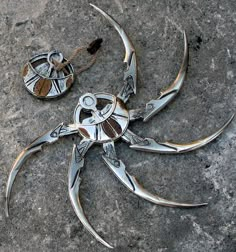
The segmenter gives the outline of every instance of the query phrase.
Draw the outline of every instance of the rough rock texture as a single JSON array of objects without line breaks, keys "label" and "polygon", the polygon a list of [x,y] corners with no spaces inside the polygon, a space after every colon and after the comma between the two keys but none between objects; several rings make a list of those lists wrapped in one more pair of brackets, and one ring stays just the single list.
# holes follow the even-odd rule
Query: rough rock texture
[{"label": "rough rock texture", "polygon": [[[85,92],[103,91],[116,93],[120,90],[122,82],[122,72],[123,46],[116,32],[101,15],[89,6],[89,1],[74,0],[70,1],[28,0],[0,0],[0,83],[1,87],[0,112],[1,119],[0,142],[0,252],[33,251],[110,251],[99,243],[85,230],[77,219],[69,201],[67,189],[67,173],[73,142],[79,142],[78,136],[64,138],[55,144],[47,147],[28,161],[20,173],[13,188],[9,220],[4,215],[4,199],[5,187],[9,170],[18,153],[37,136],[61,122],[70,122],[79,96]],[[81,199],[87,216],[99,234],[116,246],[114,251],[171,252],[207,251],[232,252],[236,250],[236,154],[236,119],[223,135],[207,146],[191,153],[179,155],[156,155],[130,150],[126,144],[120,142],[116,144],[118,154],[126,164],[130,173],[134,175],[152,192],[157,192],[164,197],[181,201],[210,202],[207,207],[189,210],[175,209],[157,206],[138,198],[125,189],[104,165],[101,158],[103,152],[101,146],[94,147],[87,155],[86,166],[82,175],[83,179]],[[183,51],[183,42],[181,31],[185,29],[189,38],[190,60],[188,75],[183,88],[177,98],[158,115],[147,123],[135,122],[130,128],[140,135],[182,142],[195,139],[209,134],[222,125],[235,110],[236,102],[236,1],[232,0],[221,1],[217,0],[143,1],[104,0],[92,2],[110,13],[120,22],[132,39],[137,51],[139,68],[138,93],[128,103],[130,109],[141,105],[158,95],[161,88],[167,86],[175,77],[180,65]],[[20,72],[24,64],[31,55],[56,48],[68,56],[75,47],[85,44],[98,37],[103,37],[104,43],[96,64],[88,71],[80,75],[68,94],[59,100],[45,101],[35,99],[23,87]],[[74,62],[75,69],[79,69],[79,60]]]}]

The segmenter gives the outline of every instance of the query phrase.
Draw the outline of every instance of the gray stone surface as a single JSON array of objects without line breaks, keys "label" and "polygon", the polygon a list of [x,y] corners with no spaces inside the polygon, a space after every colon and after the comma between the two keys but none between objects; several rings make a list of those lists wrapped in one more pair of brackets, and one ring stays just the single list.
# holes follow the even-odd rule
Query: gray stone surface
[{"label": "gray stone surface", "polygon": [[[123,46],[117,34],[101,15],[91,8],[88,1],[10,0],[0,0],[0,82],[1,88],[0,111],[1,120],[0,141],[0,248],[0,252],[15,251],[108,251],[85,230],[77,219],[70,204],[67,191],[67,173],[73,142],[79,142],[78,136],[64,138],[54,145],[47,147],[28,161],[20,173],[14,186],[11,203],[11,217],[6,220],[4,212],[4,193],[9,170],[18,153],[38,135],[63,121],[70,122],[79,96],[85,92],[107,91],[116,94],[121,87],[122,79]],[[101,158],[103,152],[101,146],[94,147],[87,155],[86,167],[83,172],[82,201],[86,213],[99,234],[116,246],[115,251],[163,252],[216,251],[232,252],[236,250],[236,166],[236,132],[236,120],[232,124],[219,139],[199,150],[188,154],[176,155],[157,155],[132,151],[125,143],[116,143],[118,154],[127,165],[129,172],[135,175],[151,192],[157,192],[164,197],[181,201],[210,202],[207,207],[188,210],[161,207],[137,198],[125,189],[104,165]],[[190,61],[187,79],[181,92],[175,100],[157,116],[147,123],[136,122],[130,126],[138,134],[163,140],[188,141],[209,134],[222,125],[235,110],[236,72],[236,2],[232,0],[221,1],[217,0],[144,1],[103,0],[92,2],[113,15],[126,30],[132,39],[137,51],[139,70],[138,93],[128,104],[129,108],[140,106],[157,95],[161,88],[174,79],[181,62],[183,43],[180,31],[185,29],[189,37]],[[29,95],[23,87],[20,72],[23,65],[33,54],[55,48],[62,51],[67,57],[75,47],[86,44],[97,37],[103,37],[104,43],[96,64],[93,68],[79,76],[69,93],[61,99],[52,101],[40,101]],[[79,60],[74,62],[75,69],[79,69]]]}]

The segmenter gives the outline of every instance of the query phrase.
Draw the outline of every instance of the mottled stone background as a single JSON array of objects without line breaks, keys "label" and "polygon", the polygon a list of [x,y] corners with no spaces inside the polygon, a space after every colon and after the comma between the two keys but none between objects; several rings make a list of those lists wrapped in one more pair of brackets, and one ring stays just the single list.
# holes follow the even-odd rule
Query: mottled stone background
[{"label": "mottled stone background", "polygon": [[[0,252],[17,251],[83,251],[110,251],[94,240],[77,219],[69,201],[67,189],[67,173],[73,142],[78,142],[79,138],[75,136],[62,139],[56,144],[47,147],[28,161],[18,176],[13,190],[10,211],[12,216],[7,220],[4,213],[4,193],[9,170],[18,153],[38,135],[55,126],[62,121],[70,122],[79,96],[85,92],[103,91],[117,93],[122,85],[122,63],[124,50],[120,39],[116,32],[101,15],[89,6],[88,1],[10,0],[0,0],[0,83],[1,87],[0,112],[1,121],[0,142]],[[125,143],[117,142],[117,153],[127,165],[129,172],[137,177],[149,190],[167,198],[181,201],[210,202],[207,207],[189,210],[175,209],[157,206],[138,198],[125,189],[104,165],[101,158],[103,152],[100,146],[94,147],[87,155],[86,167],[82,175],[83,179],[81,200],[87,215],[98,233],[117,247],[114,251],[163,252],[215,251],[236,252],[236,156],[236,121],[234,121],[223,135],[207,146],[191,153],[179,155],[157,155],[138,152],[129,149]],[[183,52],[183,42],[181,31],[185,29],[189,37],[190,57],[188,75],[183,88],[177,98],[158,115],[147,123],[137,122],[131,125],[131,129],[143,136],[155,137],[161,140],[172,140],[183,142],[208,135],[223,124],[235,110],[236,70],[236,0],[230,0],[205,0],[151,1],[97,0],[92,2],[111,14],[120,22],[132,39],[137,51],[139,69],[138,93],[128,104],[129,108],[141,106],[151,99],[157,96],[161,88],[167,86],[174,78],[180,66]],[[53,49],[61,50],[66,57],[78,46],[83,45],[98,37],[103,37],[104,43],[96,64],[91,69],[80,76],[68,94],[59,100],[45,101],[34,99],[23,87],[20,72],[24,63],[34,54]],[[81,64],[78,59],[74,64],[77,70]]]}]

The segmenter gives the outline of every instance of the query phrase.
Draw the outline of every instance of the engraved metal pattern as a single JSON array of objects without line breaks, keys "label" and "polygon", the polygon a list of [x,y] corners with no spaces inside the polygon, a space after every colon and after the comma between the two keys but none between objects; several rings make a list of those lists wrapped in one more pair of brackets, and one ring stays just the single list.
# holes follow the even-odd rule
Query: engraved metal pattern
[{"label": "engraved metal pattern", "polygon": [[[75,110],[74,115],[74,123],[78,125],[79,132],[83,137],[88,138],[97,143],[101,143],[119,138],[124,133],[128,126],[129,120],[129,114],[122,100],[112,95],[104,93],[97,93],[93,95],[88,93],[82,96]],[[103,106],[103,108],[99,110],[96,107],[98,101],[98,104],[100,100],[107,102]],[[82,112],[85,117],[87,112],[88,116],[82,120]],[[89,108],[89,104],[84,104],[87,102],[84,99],[91,103]]]},{"label": "engraved metal pattern", "polygon": [[133,60],[135,59],[134,50],[131,44],[122,28],[108,14],[94,6],[93,6],[103,14],[112,24],[118,31],[125,45],[126,51],[126,55],[125,59],[129,65],[128,71],[126,70],[125,74],[127,82],[123,87],[122,91],[116,96],[106,93],[87,93],[81,96],[74,112],[74,120],[73,124],[66,124],[62,123],[35,140],[19,154],[12,168],[8,179],[6,193],[6,214],[9,215],[9,202],[11,190],[16,176],[27,158],[37,151],[41,151],[43,146],[47,144],[53,143],[63,136],[74,134],[78,134],[82,137],[80,143],[74,146],[68,176],[68,186],[70,201],[77,216],[86,229],[100,242],[108,248],[113,247],[101,237],[90,224],[85,215],[79,197],[79,192],[81,181],[80,174],[81,170],[84,166],[84,158],[86,153],[93,144],[102,144],[104,152],[103,159],[108,167],[123,185],[136,195],[154,204],[172,207],[181,207],[186,208],[197,207],[207,205],[207,203],[199,203],[195,204],[185,203],[180,203],[164,199],[144,189],[134,176],[129,174],[124,163],[118,158],[115,150],[114,141],[121,139],[130,144],[130,148],[140,151],[145,151],[159,153],[181,153],[191,151],[201,147],[210,142],[220,135],[233,119],[234,115],[218,130],[209,136],[193,142],[185,144],[181,144],[169,142],[162,142],[150,138],[146,138],[139,136],[128,129],[129,123],[137,119],[142,119],[146,121],[152,117],[171,101],[179,91],[183,83],[187,68],[188,62],[188,47],[186,34],[184,32],[184,52],[183,63],[175,81],[156,99],[147,103],[146,108],[127,110],[125,103],[131,94],[136,92],[136,83],[135,79],[136,65]]},{"label": "engraved metal pattern", "polygon": [[71,86],[74,80],[74,69],[70,63],[61,70],[55,70],[55,62],[61,63],[66,61],[61,52],[53,51],[52,52],[39,54],[30,59],[28,63],[24,67],[22,73],[23,78],[24,82],[24,85],[29,92],[35,96],[39,98],[45,98],[49,99],[51,98],[55,98],[64,94]]},{"label": "engraved metal pattern", "polygon": [[119,92],[118,97],[126,103],[128,100],[131,94],[136,94],[137,73],[137,68],[136,55],[134,47],[131,41],[126,33],[117,21],[116,21],[108,14],[107,13],[96,6],[92,4],[89,4],[93,7],[103,15],[111,24],[117,31],[119,34],[122,40],[125,47],[125,57],[123,62],[126,64],[126,69],[124,72],[124,84],[121,91]]}]

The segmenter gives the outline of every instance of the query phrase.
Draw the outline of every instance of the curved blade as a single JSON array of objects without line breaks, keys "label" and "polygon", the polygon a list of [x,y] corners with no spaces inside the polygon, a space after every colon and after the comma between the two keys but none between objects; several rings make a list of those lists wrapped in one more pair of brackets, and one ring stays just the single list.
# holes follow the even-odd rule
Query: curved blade
[{"label": "curved blade", "polygon": [[126,102],[132,93],[136,94],[137,71],[137,66],[135,50],[133,45],[131,41],[126,33],[120,25],[108,14],[107,13],[96,6],[92,4],[89,4],[93,7],[103,15],[111,24],[117,31],[119,34],[122,40],[125,47],[125,54],[124,63],[126,63],[127,67],[125,72],[124,73],[124,85],[121,91],[117,96],[125,102]]},{"label": "curved blade", "polygon": [[67,126],[62,123],[61,123],[54,129],[47,132],[43,135],[39,137],[36,139],[19,154],[14,163],[10,172],[6,188],[6,209],[5,207],[6,216],[9,217],[9,203],[12,186],[19,171],[25,162],[27,158],[28,158],[34,153],[42,150],[43,145],[53,143],[59,139],[59,137],[66,135],[71,134],[78,132],[76,125],[71,125]]},{"label": "curved blade", "polygon": [[81,182],[81,178],[79,176],[81,170],[84,165],[84,156],[88,149],[92,144],[92,142],[90,141],[82,141],[78,146],[74,145],[72,154],[72,158],[70,166],[68,175],[69,181],[69,185],[68,185],[70,201],[77,216],[85,228],[100,242],[104,245],[109,248],[113,248],[111,245],[101,238],[90,224],[87,219],[84,213],[79,197],[79,191]]},{"label": "curved blade", "polygon": [[167,200],[160,197],[149,192],[140,185],[135,177],[130,175],[126,170],[126,168],[123,162],[116,157],[114,146],[113,142],[111,143],[106,143],[103,145],[105,153],[106,154],[102,156],[105,162],[110,169],[115,175],[122,183],[124,185],[132,192],[138,196],[142,198],[155,204],[160,205],[172,207],[178,207],[187,208],[198,207],[203,206],[208,204],[206,203],[196,204],[180,203],[172,201]]},{"label": "curved blade", "polygon": [[202,139],[194,141],[190,143],[180,144],[170,142],[166,142],[160,143],[155,140],[151,138],[142,138],[138,136],[129,130],[130,131],[125,132],[125,133],[122,137],[124,140],[131,143],[130,148],[137,150],[144,151],[159,153],[182,153],[187,152],[198,149],[199,148],[207,144],[217,138],[230,123],[233,120],[234,116],[233,114],[226,123],[217,131],[211,135]]},{"label": "curved blade", "polygon": [[176,78],[169,87],[165,90],[161,92],[159,97],[150,101],[146,104],[146,106],[145,110],[139,109],[130,110],[130,120],[135,120],[140,118],[144,118],[143,119],[145,123],[147,121],[161,110],[170,102],[171,102],[176,95],[177,95],[183,84],[186,75],[188,64],[189,55],[188,50],[188,44],[187,37],[185,32],[185,30],[183,34],[184,36],[184,53],[182,62],[181,67]]}]

